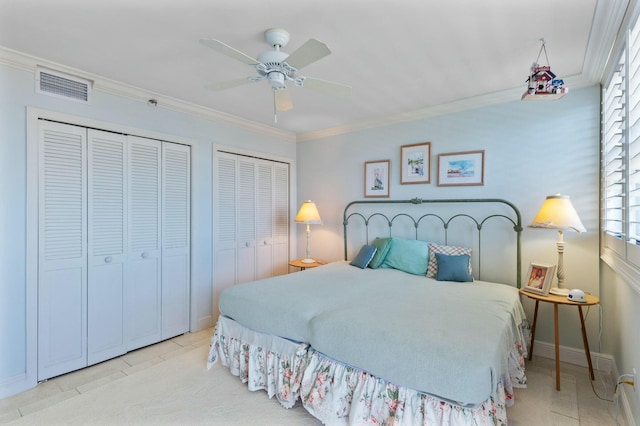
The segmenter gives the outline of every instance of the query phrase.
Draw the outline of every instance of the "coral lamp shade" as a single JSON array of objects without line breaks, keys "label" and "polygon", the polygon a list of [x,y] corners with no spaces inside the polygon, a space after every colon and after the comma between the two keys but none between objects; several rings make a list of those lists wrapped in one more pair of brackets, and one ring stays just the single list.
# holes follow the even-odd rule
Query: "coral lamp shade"
[{"label": "coral lamp shade", "polygon": [[561,230],[566,229],[572,229],[577,232],[587,232],[570,200],[569,196],[563,196],[557,193],[556,195],[548,196],[530,225],[531,228],[536,228],[557,229]]},{"label": "coral lamp shade", "polygon": [[310,224],[321,224],[322,222],[318,211],[316,206],[314,202],[310,200],[303,202],[295,218],[295,222]]}]

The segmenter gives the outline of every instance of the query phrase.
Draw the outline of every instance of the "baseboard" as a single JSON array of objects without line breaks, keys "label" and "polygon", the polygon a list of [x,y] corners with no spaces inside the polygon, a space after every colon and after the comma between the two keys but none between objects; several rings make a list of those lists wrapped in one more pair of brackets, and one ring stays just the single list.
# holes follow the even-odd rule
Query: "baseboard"
[{"label": "baseboard", "polygon": [[[560,346],[559,350],[560,354],[560,361],[584,367],[588,367],[587,359],[584,350],[564,346]],[[613,357],[609,355],[591,352],[591,356],[593,368],[602,372],[611,373],[613,369]],[[546,358],[555,359],[555,345],[547,342],[535,341],[534,346],[534,355]]]},{"label": "baseboard", "polygon": [[[610,375],[613,381],[620,376],[614,358],[610,355],[591,352],[592,364],[594,369]],[[589,367],[584,350],[561,346],[559,347],[560,356],[560,361],[584,367]],[[628,399],[626,390],[618,391],[620,414],[625,418],[627,426],[636,426]],[[555,345],[545,342],[535,341],[533,354],[544,358],[555,359]]]},{"label": "baseboard", "polygon": [[17,375],[4,379],[0,382],[0,399],[2,399],[24,391],[36,385],[34,384],[30,384],[28,380],[27,374],[22,373]]},{"label": "baseboard", "polygon": [[[617,396],[619,398],[618,403],[621,410],[621,413],[624,417],[628,426],[636,426],[635,420],[633,416],[627,393],[630,392],[628,387],[622,387]],[[614,359],[612,365],[612,377],[617,378],[621,376]]]}]

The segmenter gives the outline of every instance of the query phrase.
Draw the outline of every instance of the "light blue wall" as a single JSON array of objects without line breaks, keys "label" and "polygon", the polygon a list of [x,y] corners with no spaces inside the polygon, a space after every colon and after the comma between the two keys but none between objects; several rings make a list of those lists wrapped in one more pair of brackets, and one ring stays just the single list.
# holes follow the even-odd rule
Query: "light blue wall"
[{"label": "light blue wall", "polygon": [[[347,202],[363,198],[364,161],[391,159],[391,199],[422,198],[469,198],[492,197],[508,199],[520,209],[525,226],[529,224],[547,196],[556,193],[569,194],[588,232],[581,234],[566,232],[565,267],[568,287],[578,287],[597,295],[599,291],[599,246],[598,229],[599,197],[599,87],[593,86],[571,92],[560,100],[552,101],[522,102],[518,101],[372,129],[298,144],[297,158],[298,172],[298,199],[312,199],[318,206],[324,225],[313,227],[313,255],[331,260],[342,259],[342,212]],[[437,187],[437,154],[485,149],[485,186]],[[400,185],[399,159],[401,146],[426,141],[432,142],[431,184]],[[523,235],[523,272],[527,271],[529,261],[557,264],[556,231],[525,229]],[[560,309],[561,345],[582,349],[578,312],[574,309]],[[552,305],[543,304],[541,308],[537,340],[553,342]],[[587,324],[590,342],[597,349],[599,312],[595,309],[589,315]],[[298,255],[302,256],[305,245],[299,232]],[[523,302],[531,319],[533,304],[528,299]]]},{"label": "light blue wall", "polygon": [[0,65],[0,339],[0,398],[26,373],[27,324],[26,319],[26,214],[27,210],[26,189],[27,164],[26,145],[26,127],[27,107],[33,107],[182,138],[192,141],[192,290],[192,327],[212,326],[214,319],[212,277],[212,162],[213,145],[217,144],[295,161],[295,143],[215,122],[202,118],[162,108],[161,104],[155,108],[149,107],[145,102],[94,91],[91,106],[35,94],[33,72]]}]

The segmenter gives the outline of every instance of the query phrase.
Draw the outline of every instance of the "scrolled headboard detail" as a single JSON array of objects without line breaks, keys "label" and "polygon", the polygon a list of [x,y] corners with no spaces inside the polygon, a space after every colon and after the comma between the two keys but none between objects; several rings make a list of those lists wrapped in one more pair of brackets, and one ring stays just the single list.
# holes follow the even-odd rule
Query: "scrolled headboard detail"
[{"label": "scrolled headboard detail", "polygon": [[[448,245],[462,245],[473,248],[474,275],[482,280],[482,267],[488,264],[490,275],[495,276],[496,269],[512,269],[515,263],[516,285],[519,289],[521,285],[521,240],[522,226],[521,215],[517,207],[509,201],[497,198],[475,199],[426,199],[414,198],[407,200],[360,200],[351,202],[345,207],[343,216],[344,238],[344,259],[348,260],[349,250],[356,250],[364,243],[368,243],[376,237],[387,236],[397,236],[405,238],[411,238]],[[515,261],[504,262],[500,259],[491,257],[492,253],[506,258],[512,257],[515,250]],[[483,260],[483,243],[490,252],[489,260]],[[349,238],[350,232],[355,235],[358,242],[354,243]]]}]

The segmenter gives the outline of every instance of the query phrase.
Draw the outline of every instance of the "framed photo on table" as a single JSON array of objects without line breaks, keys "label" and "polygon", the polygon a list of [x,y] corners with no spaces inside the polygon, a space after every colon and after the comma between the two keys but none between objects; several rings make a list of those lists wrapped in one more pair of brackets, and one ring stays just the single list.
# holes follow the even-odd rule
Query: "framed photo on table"
[{"label": "framed photo on table", "polygon": [[390,195],[389,181],[390,171],[390,160],[366,161],[365,163],[364,172],[364,196],[368,198],[388,198]]},{"label": "framed photo on table", "polygon": [[555,273],[556,265],[546,265],[534,263],[531,263],[524,283],[523,290],[529,292],[547,296],[551,287]]},{"label": "framed photo on table", "polygon": [[438,186],[480,186],[484,185],[484,150],[474,151],[438,154]]},{"label": "framed photo on table", "polygon": [[430,182],[430,174],[431,142],[421,143],[401,146],[401,175],[400,184],[417,184]]}]

